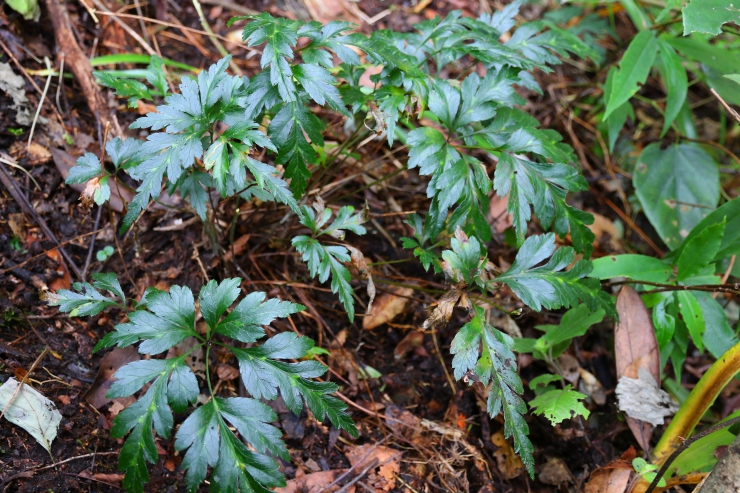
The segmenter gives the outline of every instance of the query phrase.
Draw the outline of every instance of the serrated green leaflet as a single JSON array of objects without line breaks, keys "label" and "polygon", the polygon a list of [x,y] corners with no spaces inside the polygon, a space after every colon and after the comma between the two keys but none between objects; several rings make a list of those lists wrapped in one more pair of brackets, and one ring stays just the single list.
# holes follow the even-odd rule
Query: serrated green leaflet
[{"label": "serrated green leaflet", "polygon": [[545,416],[554,425],[578,415],[588,418],[590,412],[586,408],[581,401],[586,398],[586,395],[573,390],[570,385],[561,390],[551,390],[540,395],[533,399],[529,404],[535,414],[539,414]]}]

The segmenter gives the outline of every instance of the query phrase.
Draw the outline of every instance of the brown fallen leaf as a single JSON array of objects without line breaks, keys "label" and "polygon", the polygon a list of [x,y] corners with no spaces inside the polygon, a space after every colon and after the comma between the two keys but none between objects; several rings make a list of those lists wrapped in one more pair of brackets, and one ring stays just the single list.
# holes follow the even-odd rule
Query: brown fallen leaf
[{"label": "brown fallen leaf", "polygon": [[398,360],[404,358],[407,354],[423,344],[424,340],[424,334],[418,331],[412,331],[407,334],[402,341],[401,340],[394,350],[394,358]]},{"label": "brown fallen leaf", "polygon": [[573,476],[563,460],[558,458],[550,458],[547,462],[541,469],[537,477],[542,482],[546,484],[558,486],[561,484],[573,481]]},{"label": "brown fallen leaf", "polygon": [[409,298],[413,293],[413,289],[409,287],[398,287],[391,290],[393,293],[384,293],[377,297],[370,312],[363,319],[363,328],[367,330],[371,330],[383,324],[391,322],[404,311],[410,301]]},{"label": "brown fallen leaf", "polygon": [[503,431],[499,431],[491,435],[491,442],[498,448],[493,454],[498,466],[499,471],[505,480],[509,480],[520,476],[525,470],[523,463],[512,447],[508,440],[504,436]]},{"label": "brown fallen leaf", "polygon": [[216,373],[219,379],[223,381],[228,381],[233,380],[239,377],[239,371],[235,368],[229,365],[222,364],[217,367]]},{"label": "brown fallen leaf", "polygon": [[594,222],[586,226],[595,234],[595,239],[593,243],[595,247],[608,245],[609,251],[614,252],[621,250],[620,237],[619,232],[613,221],[600,214],[590,211],[588,212],[594,216]]},{"label": "brown fallen leaf", "polygon": [[89,471],[85,470],[77,474],[81,477],[87,479],[91,479],[102,482],[107,483],[117,483],[122,481],[124,477],[124,474],[110,473],[92,473]]},{"label": "brown fallen leaf", "polygon": [[590,476],[584,488],[584,493],[625,493],[628,489],[631,477],[634,471],[631,462],[637,455],[634,447],[630,447],[620,458],[608,464],[593,471]]},{"label": "brown fallen leaf", "polygon": [[[371,469],[374,472],[377,467],[377,477],[375,483],[376,491],[379,489],[387,491],[396,487],[396,475],[400,473],[400,460],[403,452],[382,445],[378,446],[371,444],[366,444],[347,449],[345,454],[350,463],[356,470],[361,471],[375,464]],[[371,473],[369,480],[373,479]]]},{"label": "brown fallen leaf", "polygon": [[249,240],[252,234],[246,234],[241,236],[234,241],[233,248],[233,252],[231,248],[227,248],[223,256],[221,257],[215,257],[211,262],[211,268],[216,267],[221,260],[222,257],[225,262],[231,261],[231,259],[244,253]]},{"label": "brown fallen leaf", "polygon": [[[288,481],[285,487],[277,488],[273,489],[277,493],[318,493],[322,491],[329,493],[339,490],[340,486],[333,488],[324,490],[330,484],[346,470],[340,469],[338,470],[333,470],[316,472],[299,477]],[[351,493],[354,489],[347,489],[347,493]]]},{"label": "brown fallen leaf", "polygon": [[433,304],[434,308],[428,319],[423,323],[422,328],[425,329],[436,329],[445,326],[449,321],[452,315],[455,306],[464,299],[466,299],[463,292],[457,289],[453,288],[442,296],[437,302]]},{"label": "brown fallen leaf", "polygon": [[112,384],[117,379],[113,376],[117,370],[126,364],[140,359],[139,354],[134,346],[130,346],[125,348],[115,348],[103,356],[100,363],[97,375],[90,388],[84,396],[85,400],[92,406],[97,409],[112,401],[105,396]]},{"label": "brown fallen leaf", "polygon": [[[660,356],[656,338],[650,315],[639,294],[631,286],[624,286],[619,293],[616,306],[619,318],[615,331],[615,355],[618,379],[625,377],[637,379],[640,367],[646,369],[656,382],[660,382]],[[627,422],[637,441],[644,450],[648,450],[653,428],[650,424],[628,417]]]},{"label": "brown fallen leaf", "polygon": [[370,313],[372,309],[374,300],[376,295],[376,290],[371,273],[367,264],[364,256],[361,251],[347,244],[343,245],[350,251],[351,263],[358,271],[360,278],[367,281],[367,292],[369,300],[368,303],[366,313]]},{"label": "brown fallen leaf", "polygon": [[508,202],[508,195],[504,197],[501,197],[496,194],[494,194],[489,203],[489,222],[494,231],[499,234],[503,233],[506,229],[511,228],[513,224],[511,215],[507,212]]}]

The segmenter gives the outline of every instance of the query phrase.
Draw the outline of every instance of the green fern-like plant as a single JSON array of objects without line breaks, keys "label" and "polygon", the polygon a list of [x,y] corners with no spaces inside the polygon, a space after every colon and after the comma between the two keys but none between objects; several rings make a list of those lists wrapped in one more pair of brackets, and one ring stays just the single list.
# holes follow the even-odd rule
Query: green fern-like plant
[{"label": "green fern-like plant", "polygon": [[[612,312],[610,299],[602,293],[597,280],[587,278],[592,266],[588,260],[594,236],[587,227],[593,216],[568,204],[568,194],[587,189],[572,150],[555,131],[539,128],[537,120],[516,107],[526,102],[516,91],[517,86],[541,92],[531,71],[549,71],[562,55],[600,60],[601,52],[579,36],[590,37],[589,29],[572,32],[547,19],[514,26],[521,2],[517,0],[500,11],[474,19],[457,12],[417,24],[413,33],[378,30],[367,36],[353,31],[350,23],[333,21],[325,25],[275,18],[266,13],[231,20],[247,20],[242,39],[250,46],[262,46],[261,71],[251,79],[227,75],[228,57],[193,78],[183,77],[179,94],[167,95],[157,110],[135,121],[131,128],[150,130],[146,142],[113,140],[106,151],[115,170],[109,171],[92,153],[82,157],[70,175],[70,184],[93,180],[101,190],[122,171],[140,183],[121,227],[128,230],[165,185],[171,193],[179,191],[204,221],[214,214],[207,192],[213,187],[225,200],[235,195],[286,204],[308,231],[292,239],[313,277],[328,281],[352,320],[354,307],[347,247],[322,238],[344,241],[344,230],[364,235],[363,218],[346,205],[334,213],[319,202],[313,209],[303,205],[322,151],[324,122],[310,109],[319,106],[348,118],[348,127],[362,133],[366,120],[374,120],[374,131],[391,146],[401,141],[408,149],[408,168],[428,177],[429,210],[408,220],[414,236],[402,241],[426,267],[445,274],[451,286],[425,327],[447,323],[453,305],[463,301],[472,319],[460,330],[453,345],[455,375],[460,378],[471,372],[490,389],[488,409],[491,416],[504,412],[506,436],[511,436],[531,475],[534,470],[533,448],[527,436],[522,384],[517,374],[512,339],[492,327],[466,292],[494,293],[506,284],[524,304],[536,310],[576,306],[581,302],[591,310]],[[504,273],[488,260],[485,244],[493,238],[486,217],[491,192],[507,198],[519,249],[515,263]],[[296,393],[295,379],[281,380],[241,349],[234,349],[252,396],[274,397],[275,389]],[[217,423],[211,436],[225,434],[219,398],[197,414],[198,423]],[[148,332],[132,320],[100,343],[129,342]],[[165,96],[167,88],[147,92],[119,80],[104,81],[129,98]],[[225,322],[217,321],[232,299],[223,308],[208,329],[244,342],[256,340]],[[141,424],[142,428],[163,426],[154,409],[162,405],[151,396],[152,421]],[[528,226],[535,215],[546,234],[527,237]],[[383,69],[370,77],[374,87],[360,85],[360,78],[373,65]],[[220,447],[229,458],[240,442],[222,438]],[[443,79],[439,74],[469,66],[459,80]],[[556,236],[570,238],[573,247],[556,247]],[[259,386],[262,371],[273,384],[268,392]],[[259,162],[251,156],[256,148],[273,157]],[[117,434],[139,429],[133,421],[116,429]],[[151,338],[142,343],[148,349],[168,344]],[[352,429],[339,410],[335,412],[337,424]],[[199,459],[198,479],[212,459]],[[536,411],[548,414],[548,403],[558,399],[540,402]],[[160,81],[154,62],[148,81]],[[93,198],[100,204],[108,194],[103,190]],[[172,329],[173,340],[188,330]],[[585,257],[569,268],[578,252]],[[297,357],[298,350],[278,353]],[[178,446],[194,443],[183,437]],[[604,26],[591,21],[592,31]],[[488,164],[495,164],[495,171],[489,175]],[[497,41],[510,32],[506,43]]]}]

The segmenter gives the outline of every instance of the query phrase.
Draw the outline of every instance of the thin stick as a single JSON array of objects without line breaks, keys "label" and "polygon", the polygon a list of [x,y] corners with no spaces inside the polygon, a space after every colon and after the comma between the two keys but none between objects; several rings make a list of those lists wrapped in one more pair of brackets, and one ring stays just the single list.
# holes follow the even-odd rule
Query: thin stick
[{"label": "thin stick", "polygon": [[49,88],[52,76],[51,69],[52,68],[48,57],[44,57],[44,61],[46,65],[48,70],[50,70],[49,76],[47,77],[45,85],[33,120],[29,134],[29,137],[27,145],[28,152],[30,153],[30,148],[37,121],[40,115],[41,110]]},{"label": "thin stick", "polygon": [[14,392],[11,396],[4,408],[0,414],[0,418],[1,420],[6,411],[20,391],[23,385],[29,377],[41,360],[49,351],[49,347],[45,345],[44,349],[34,362],[28,371],[21,380],[18,386]]},{"label": "thin stick", "polygon": [[56,247],[50,249],[40,253],[14,266],[10,267],[0,270],[0,274],[4,274],[15,269],[20,268],[23,266],[40,257],[46,256],[50,252],[56,250],[58,247],[66,245],[74,242],[82,238],[102,232],[106,230],[107,226],[106,227],[86,233],[65,241],[61,243]]},{"label": "thin stick", "polygon": [[32,216],[48,239],[56,243],[63,258],[69,265],[73,271],[77,276],[79,280],[82,280],[81,272],[66,251],[60,244],[43,219],[38,214],[28,201],[24,194],[22,194],[18,186],[0,161],[0,180],[12,196],[25,212]]},{"label": "thin stick", "polygon": [[740,123],[740,114],[728,105],[724,100],[715,90],[716,89],[711,88],[711,91],[714,96],[718,99],[728,112]]}]

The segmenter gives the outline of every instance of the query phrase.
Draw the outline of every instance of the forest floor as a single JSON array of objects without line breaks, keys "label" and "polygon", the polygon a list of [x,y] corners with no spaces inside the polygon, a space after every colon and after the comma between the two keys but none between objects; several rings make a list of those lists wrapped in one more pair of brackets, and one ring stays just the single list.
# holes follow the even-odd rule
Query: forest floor
[{"label": "forest floor", "polygon": [[[320,184],[323,200],[361,205],[366,201],[371,211],[370,234],[352,240],[371,263],[378,290],[374,314],[388,320],[376,326],[361,317],[352,325],[329,288],[312,280],[289,240],[300,227],[295,221],[282,224],[280,212],[268,204],[243,203],[232,229],[227,214],[219,225],[227,255],[216,257],[196,216],[180,209],[152,210],[143,216],[132,235],[116,236],[121,207],[93,208],[91,214],[79,207],[79,191],[65,185],[63,175],[84,152],[98,153],[100,129],[75,79],[51,79],[31,149],[27,149],[28,132],[17,135],[12,98],[0,90],[0,268],[0,370],[3,378],[25,375],[45,349],[28,382],[56,404],[63,418],[50,455],[23,430],[4,421],[0,425],[0,491],[36,492],[119,491],[122,476],[115,465],[123,441],[109,438],[112,419],[129,402],[104,398],[114,370],[137,355],[125,351],[92,353],[96,342],[120,320],[115,310],[89,319],[71,318],[39,300],[39,288],[62,289],[94,272],[117,272],[132,293],[141,295],[147,287],[189,286],[195,291],[207,280],[238,276],[245,280],[241,287],[304,304],[309,310],[293,318],[297,329],[330,353],[323,356],[361,433],[357,440],[316,421],[307,411],[296,417],[279,401],[274,405],[292,460],[281,463],[291,491],[318,491],[334,482],[332,490],[354,491],[465,492],[580,491],[591,472],[623,455],[636,442],[616,409],[612,321],[605,320],[575,342],[568,358],[571,373],[596,377],[587,405],[592,415],[586,420],[570,420],[553,428],[544,417],[527,416],[538,466],[536,480],[529,479],[502,433],[502,420],[489,418],[477,389],[451,379],[450,343],[465,316],[458,310],[447,327],[436,332],[420,331],[429,308],[446,289],[442,278],[424,270],[399,241],[411,231],[403,222],[406,211],[427,210],[426,182],[404,168],[394,152],[375,142],[360,149],[359,162],[376,164],[354,177],[349,166]],[[529,111],[546,128],[557,129],[576,150],[591,188],[575,197],[580,208],[595,213],[596,256],[635,250],[654,254],[658,238],[621,192],[630,185],[628,170],[641,144],[639,139],[607,169],[592,122],[580,118],[606,74],[583,69],[581,62],[572,62],[536,76],[545,94],[526,93]],[[139,19],[134,4],[67,1],[76,40],[89,57],[118,53],[145,53],[139,43],[109,15],[100,15],[97,24],[83,4],[99,3],[134,16],[119,19],[133,31],[146,27],[145,40],[166,58],[204,68],[221,57],[206,36],[191,2],[163,2],[165,25]],[[238,42],[241,29],[226,27],[228,18],[252,10],[288,17],[326,21],[338,16],[357,22],[365,30],[388,28],[405,31],[423,19],[461,8],[469,16],[499,5],[483,0],[440,0],[391,3],[378,0],[346,2],[248,0],[244,2],[201,0],[213,31]],[[46,82],[43,59],[55,60],[58,48],[45,8],[39,22],[26,21],[4,5],[0,10],[0,41],[41,89]],[[147,491],[184,491],[184,475],[172,440],[158,439],[159,462],[151,468]],[[516,251],[502,240],[508,221],[501,202],[493,199],[489,219],[496,235],[488,255],[505,265],[512,262]],[[525,311],[518,317],[499,320],[526,335],[536,334],[533,326],[558,322],[559,314]],[[235,361],[217,351],[219,386],[224,393],[240,393]],[[238,66],[249,76],[259,70],[259,59],[237,42],[226,42]],[[707,367],[708,356],[689,354],[684,383],[689,388]],[[122,129],[141,113],[111,96],[104,103],[116,107]],[[544,371],[541,363],[520,355],[520,373],[525,383]],[[26,79],[23,85],[32,108],[39,104],[39,94]],[[643,136],[661,129],[649,125],[650,107],[643,109]],[[707,129],[718,118],[716,105],[706,109]],[[95,254],[110,245],[115,253],[101,262]],[[339,121],[330,123],[327,140],[342,129]],[[606,46],[609,58],[619,57],[617,44]],[[367,301],[360,282],[354,284],[360,301]],[[275,330],[293,330],[286,322],[275,322]],[[377,186],[374,181],[391,173],[397,175]],[[529,7],[528,15],[536,16],[542,7]],[[618,29],[632,29],[617,16]],[[736,390],[729,389],[723,402],[730,402]],[[151,6],[144,15],[156,17]],[[697,102],[706,95],[691,94]],[[27,174],[7,162],[18,163]]]}]

